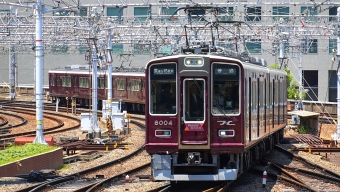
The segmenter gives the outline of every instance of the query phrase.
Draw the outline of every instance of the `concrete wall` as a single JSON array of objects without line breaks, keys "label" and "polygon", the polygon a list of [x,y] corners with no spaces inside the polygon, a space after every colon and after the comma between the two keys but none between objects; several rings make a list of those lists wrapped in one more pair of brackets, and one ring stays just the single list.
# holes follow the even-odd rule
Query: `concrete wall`
[{"label": "concrete wall", "polygon": [[[0,166],[0,177],[14,177],[15,175],[22,174],[27,174],[31,171],[39,171],[42,169],[54,169],[63,165],[63,150],[64,149],[60,148],[53,151],[48,152],[32,157],[27,158],[22,160],[7,164]],[[19,164],[20,162],[21,166]]]}]

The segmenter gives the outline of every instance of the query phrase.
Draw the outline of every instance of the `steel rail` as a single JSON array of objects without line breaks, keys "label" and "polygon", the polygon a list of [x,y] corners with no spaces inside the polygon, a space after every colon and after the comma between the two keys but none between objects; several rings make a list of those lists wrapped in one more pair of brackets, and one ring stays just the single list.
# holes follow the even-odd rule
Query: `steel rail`
[{"label": "steel rail", "polygon": [[[4,112],[5,111],[1,111],[0,114],[2,114],[10,116],[15,117],[21,120],[22,122],[18,124],[5,127],[1,128],[0,127],[0,130],[8,129],[18,127],[26,124],[27,123],[27,119],[24,118],[18,115]],[[6,125],[8,123],[7,121]],[[1,124],[0,126],[1,127]]]},{"label": "steel rail", "polygon": [[[52,129],[46,130],[45,129],[44,134],[49,134],[63,132],[65,131],[74,129],[79,127],[80,125],[80,120],[77,118],[62,114],[58,114],[58,116],[63,116],[61,117],[72,119],[79,123],[74,126],[68,127],[69,128],[59,129],[57,127],[57,131],[56,129],[50,130]],[[34,136],[36,133],[35,129],[34,131],[30,131],[22,133],[11,134],[1,135],[0,137],[1,141],[5,139],[6,140],[10,139],[14,139],[14,137],[19,136]],[[44,114],[56,115],[56,113],[44,112]],[[25,109],[25,110],[29,111],[33,111],[31,110],[29,110]],[[21,113],[24,111],[20,111]],[[14,109],[9,109],[12,110]]]},{"label": "steel rail", "polygon": [[293,154],[286,150],[280,147],[276,146],[275,145],[275,149],[276,149],[291,157],[294,157],[292,158],[297,159],[306,163],[313,167],[315,167],[335,177],[336,178],[340,178],[340,174],[337,173],[333,171],[320,166],[320,165],[317,164],[310,161],[299,156],[295,154]]},{"label": "steel rail", "polygon": [[[269,176],[275,178],[276,180],[280,180],[280,179],[285,181],[296,185],[304,188],[314,192],[318,192],[318,190],[316,190],[304,184],[289,178],[281,175],[277,175],[269,172],[267,172],[267,176]],[[254,171],[260,173],[258,174],[263,174],[263,170],[254,168],[250,168]]]},{"label": "steel rail", "polygon": [[[137,155],[143,151],[145,146],[144,145],[132,153],[128,154],[128,155],[103,164],[80,171],[66,176],[65,177],[61,177],[47,181],[41,184],[25,188],[26,189],[19,190],[16,192],[26,192],[30,191],[31,192],[47,190],[50,186],[61,183],[60,180],[61,182],[64,178],[64,181],[70,181],[75,180],[81,176],[101,169],[107,167],[117,164],[121,163],[121,162],[126,160],[135,155]],[[90,184],[86,186],[85,185],[86,189],[87,189],[94,186],[96,183],[92,184]],[[83,192],[85,188],[83,190],[83,188],[79,190]]]},{"label": "steel rail", "polygon": [[8,124],[8,120],[4,117],[0,116],[0,118],[2,122],[1,124],[0,122],[0,127],[4,126]]}]

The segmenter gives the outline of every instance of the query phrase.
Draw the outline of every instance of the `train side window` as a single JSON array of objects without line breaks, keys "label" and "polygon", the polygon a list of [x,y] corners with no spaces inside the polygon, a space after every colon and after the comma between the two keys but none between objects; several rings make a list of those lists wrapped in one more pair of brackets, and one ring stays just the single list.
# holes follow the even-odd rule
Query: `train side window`
[{"label": "train side window", "polygon": [[50,86],[54,86],[54,76],[52,75],[50,75]]},{"label": "train side window", "polygon": [[252,107],[252,110],[253,112],[257,110],[257,100],[256,102],[257,98],[257,83],[258,82],[254,81],[252,83],[252,105],[251,103]]},{"label": "train side window", "polygon": [[80,87],[85,88],[89,88],[89,78],[81,77],[80,80]]},{"label": "train side window", "polygon": [[100,89],[104,89],[105,87],[105,79],[103,78],[99,78],[97,79],[98,83],[98,88]]},{"label": "train side window", "polygon": [[141,87],[144,92],[145,89],[145,82],[142,78],[141,80]]},{"label": "train side window", "polygon": [[261,109],[262,108],[264,107],[264,102],[265,98],[264,93],[264,81],[261,81],[260,84],[260,88],[259,86],[260,90],[259,97],[260,105],[259,103]]},{"label": "train side window", "polygon": [[74,85],[74,87],[78,87],[78,77],[74,77],[73,81]]},{"label": "train side window", "polygon": [[61,86],[61,80],[60,76],[57,76],[57,86]]},{"label": "train side window", "polygon": [[117,79],[118,87],[117,85],[117,90],[125,90],[125,80],[123,79]]}]

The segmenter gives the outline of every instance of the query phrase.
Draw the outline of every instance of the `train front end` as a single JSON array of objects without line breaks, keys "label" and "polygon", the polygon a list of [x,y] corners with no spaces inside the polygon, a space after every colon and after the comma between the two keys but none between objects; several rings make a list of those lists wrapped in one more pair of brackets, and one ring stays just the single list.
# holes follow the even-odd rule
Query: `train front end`
[{"label": "train front end", "polygon": [[243,127],[242,104],[243,100],[242,93],[242,67],[239,61],[216,56],[186,55],[164,57],[153,60],[147,64],[146,77],[147,94],[146,101],[146,149],[152,158],[152,172],[155,180],[186,181],[203,181],[236,180],[241,164],[241,155],[244,149]]}]

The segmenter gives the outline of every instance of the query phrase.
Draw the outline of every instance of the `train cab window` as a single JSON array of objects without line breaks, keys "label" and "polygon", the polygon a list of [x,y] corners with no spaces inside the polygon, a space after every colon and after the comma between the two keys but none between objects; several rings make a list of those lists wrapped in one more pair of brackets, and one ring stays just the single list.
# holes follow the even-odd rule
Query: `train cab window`
[{"label": "train cab window", "polygon": [[228,64],[214,63],[212,66],[213,73],[212,74],[212,80],[213,84],[212,89],[212,98],[211,102],[212,110],[211,109],[212,114],[217,116],[222,115],[239,114],[240,110],[239,108],[240,104],[240,82],[239,84],[240,78],[240,70],[238,66],[234,64]]},{"label": "train cab window", "polygon": [[150,76],[149,93],[149,104],[150,114],[176,114],[176,108],[177,110],[176,101],[176,94],[177,96],[176,87],[176,64],[158,64],[150,67],[149,72]]},{"label": "train cab window", "polygon": [[204,94],[205,96],[205,83],[204,79],[185,79],[184,82],[183,93],[184,91],[184,112],[185,112],[184,116],[184,120],[187,121],[204,121],[205,108],[204,107],[205,99]]}]

